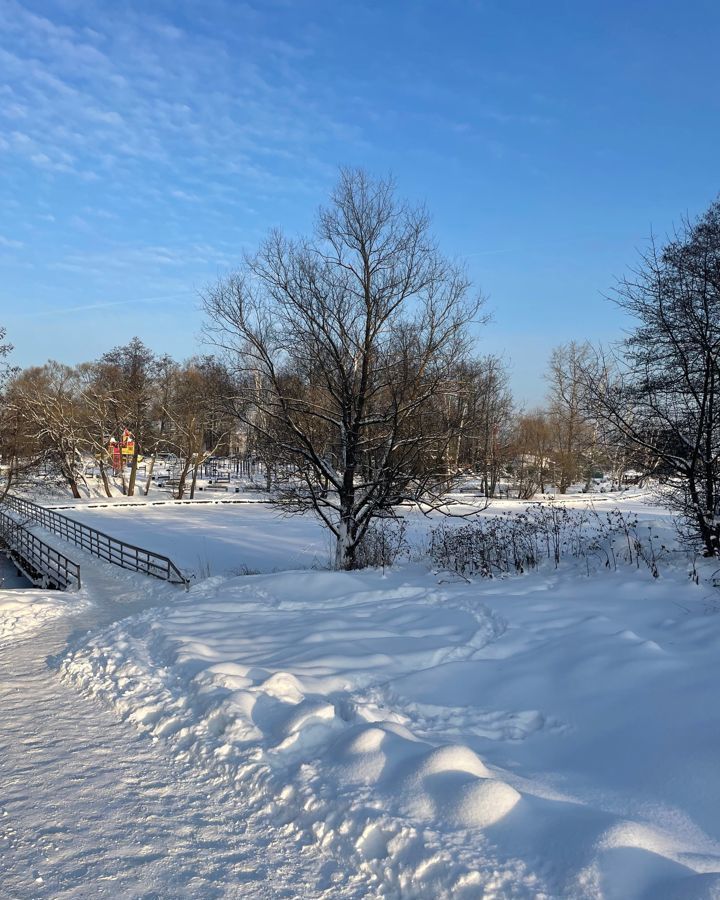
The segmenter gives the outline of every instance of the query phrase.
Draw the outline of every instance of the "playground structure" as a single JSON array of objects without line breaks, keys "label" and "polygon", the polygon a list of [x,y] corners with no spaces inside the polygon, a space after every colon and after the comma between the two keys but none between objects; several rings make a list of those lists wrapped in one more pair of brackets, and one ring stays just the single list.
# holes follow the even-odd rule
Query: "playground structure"
[{"label": "playground structure", "polygon": [[119,443],[115,438],[111,438],[107,449],[111,462],[113,471],[116,475],[123,470],[135,454],[135,439],[133,434],[127,428],[123,431]]},{"label": "playground structure", "polygon": [[[258,459],[245,456],[235,456],[233,457],[210,457],[201,464],[199,474],[203,482],[196,487],[198,491],[240,492],[242,482],[253,481],[258,478],[265,478],[265,467]],[[152,479],[157,488],[175,493],[179,485],[184,463],[181,458],[169,454],[157,457]]]}]

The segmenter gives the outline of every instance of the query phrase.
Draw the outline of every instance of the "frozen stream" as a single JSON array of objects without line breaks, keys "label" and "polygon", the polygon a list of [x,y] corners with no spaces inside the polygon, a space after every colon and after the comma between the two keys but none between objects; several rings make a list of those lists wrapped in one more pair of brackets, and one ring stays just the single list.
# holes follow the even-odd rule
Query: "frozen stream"
[{"label": "frozen stream", "polygon": [[19,572],[17,568],[14,564],[5,554],[0,552],[0,590],[14,590],[32,587],[32,583],[23,575]]},{"label": "frozen stream", "polygon": [[268,504],[214,504],[77,508],[61,511],[67,515],[122,540],[168,556],[182,568],[201,578],[208,576],[280,571],[294,569],[325,568],[329,562],[330,544],[327,535],[313,516],[283,516]]}]

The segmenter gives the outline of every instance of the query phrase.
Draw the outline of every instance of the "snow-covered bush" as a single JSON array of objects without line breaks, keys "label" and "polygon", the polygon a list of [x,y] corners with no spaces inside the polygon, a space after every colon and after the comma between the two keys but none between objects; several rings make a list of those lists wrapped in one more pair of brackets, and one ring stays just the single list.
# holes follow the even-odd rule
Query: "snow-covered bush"
[{"label": "snow-covered bush", "polygon": [[383,568],[393,565],[397,558],[404,553],[408,552],[409,548],[406,538],[406,525],[401,519],[387,518],[378,518],[369,526],[358,547],[356,562],[358,568],[374,567]]},{"label": "snow-covered bush", "polygon": [[620,562],[637,566],[646,565],[654,578],[659,576],[658,564],[670,551],[661,543],[651,526],[640,527],[638,519],[615,509],[601,514],[592,509],[578,510],[553,505],[529,506],[521,513],[509,513],[481,518],[459,528],[444,522],[430,531],[429,556],[435,566],[466,576],[479,575],[483,577],[513,573],[523,573],[549,561],[556,569],[564,559],[582,560],[588,573],[598,565],[616,570]]}]

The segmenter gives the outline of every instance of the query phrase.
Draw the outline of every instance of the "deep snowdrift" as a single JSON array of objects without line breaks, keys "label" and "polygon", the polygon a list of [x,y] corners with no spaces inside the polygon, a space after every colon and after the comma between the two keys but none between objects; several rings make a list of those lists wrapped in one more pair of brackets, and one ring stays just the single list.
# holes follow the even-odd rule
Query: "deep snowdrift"
[{"label": "deep snowdrift", "polygon": [[66,615],[71,611],[75,611],[87,601],[84,597],[78,594],[67,594],[57,591],[37,589],[25,589],[9,590],[1,589],[0,594],[0,641],[10,640],[23,636],[28,636],[36,631],[51,619]]},{"label": "deep snowdrift", "polygon": [[181,757],[228,776],[248,817],[277,826],[288,841],[321,846],[347,889],[356,883],[356,897],[713,897],[720,893],[720,772],[716,764],[720,733],[714,692],[720,668],[720,621],[710,589],[692,585],[681,571],[656,580],[627,568],[590,579],[571,569],[470,584],[441,584],[424,569],[409,567],[389,574],[302,572],[204,581],[171,607],[130,618],[93,637],[65,659],[62,676],[104,701]]}]

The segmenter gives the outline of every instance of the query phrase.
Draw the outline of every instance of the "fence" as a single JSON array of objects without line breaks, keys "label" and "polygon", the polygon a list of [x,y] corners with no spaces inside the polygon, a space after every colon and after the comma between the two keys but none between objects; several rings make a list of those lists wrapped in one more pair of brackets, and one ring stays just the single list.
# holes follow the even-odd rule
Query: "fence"
[{"label": "fence", "polygon": [[0,512],[0,529],[3,540],[11,556],[15,558],[19,566],[25,570],[25,574],[33,581],[46,582],[57,589],[64,590],[72,586],[81,588],[80,566],[44,542],[24,526],[4,513]]},{"label": "fence", "polygon": [[261,461],[251,456],[235,456],[231,457],[211,457],[203,463],[203,477],[216,479],[222,476],[228,481],[232,473],[237,477],[245,476],[252,477],[265,474],[265,466]]},{"label": "fence", "polygon": [[43,507],[24,499],[7,494],[3,502],[8,508],[25,517],[99,558],[125,569],[136,571],[176,584],[188,585],[188,580],[173,562],[166,556],[126,543],[57,512]]}]

